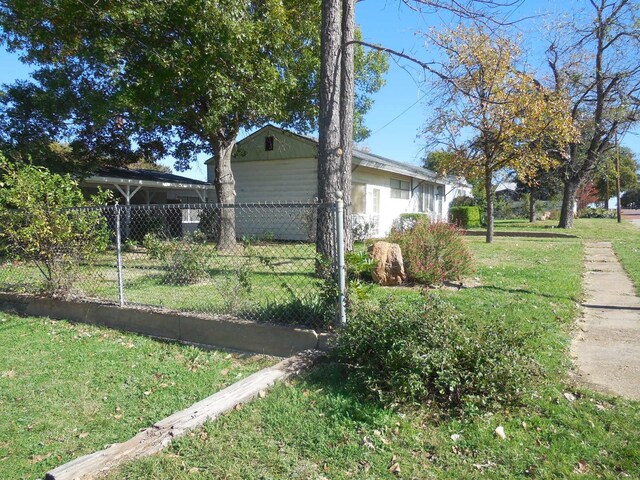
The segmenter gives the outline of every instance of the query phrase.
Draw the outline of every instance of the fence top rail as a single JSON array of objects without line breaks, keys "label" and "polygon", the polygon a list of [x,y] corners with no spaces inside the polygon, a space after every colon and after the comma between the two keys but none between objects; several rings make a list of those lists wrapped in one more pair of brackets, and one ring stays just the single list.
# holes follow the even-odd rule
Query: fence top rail
[{"label": "fence top rail", "polygon": [[72,207],[64,210],[95,210],[106,211],[131,210],[148,210],[152,209],[156,210],[189,209],[214,209],[237,208],[331,208],[335,208],[335,203],[329,202],[256,202],[252,203],[235,203],[231,204],[209,203],[186,203],[164,204],[154,204],[118,205],[96,206]]}]

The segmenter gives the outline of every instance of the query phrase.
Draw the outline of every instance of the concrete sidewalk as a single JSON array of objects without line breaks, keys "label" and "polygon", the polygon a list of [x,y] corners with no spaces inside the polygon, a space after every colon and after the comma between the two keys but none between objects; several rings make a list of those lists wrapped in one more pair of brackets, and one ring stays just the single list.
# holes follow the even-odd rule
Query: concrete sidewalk
[{"label": "concrete sidewalk", "polygon": [[[640,400],[640,300],[636,295],[633,284],[622,268],[609,242],[587,242],[585,246],[585,267],[584,281],[586,300],[582,305],[584,309],[584,316],[578,323],[578,330],[574,338],[571,350],[575,361],[578,379],[599,390],[616,394],[631,399]],[[640,227],[640,211],[637,222]]]}]

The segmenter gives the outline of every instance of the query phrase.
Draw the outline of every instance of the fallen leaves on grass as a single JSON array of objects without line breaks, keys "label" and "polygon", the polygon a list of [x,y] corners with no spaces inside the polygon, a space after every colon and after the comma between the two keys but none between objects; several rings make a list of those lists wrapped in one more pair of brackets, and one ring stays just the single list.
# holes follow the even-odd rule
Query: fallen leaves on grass
[{"label": "fallen leaves on grass", "polygon": [[397,457],[394,455],[391,460],[389,468],[388,467],[389,472],[394,473],[392,474],[399,475],[401,472],[400,465],[398,461],[397,462]]},{"label": "fallen leaves on grass", "polygon": [[480,464],[473,464],[473,467],[477,469],[478,470],[483,471],[483,470],[492,468],[498,465],[491,461],[487,461],[486,463]]},{"label": "fallen leaves on grass", "polygon": [[375,450],[375,446],[367,436],[364,436],[363,439],[363,446],[371,450]]},{"label": "fallen leaves on grass", "polygon": [[582,459],[580,460],[579,460],[578,464],[574,470],[574,473],[579,474],[585,474],[589,472],[590,468],[587,462],[583,459]]},{"label": "fallen leaves on grass", "polygon": [[30,463],[32,464],[36,464],[41,462],[51,457],[52,453],[53,452],[49,452],[43,455],[35,455],[31,458]]}]

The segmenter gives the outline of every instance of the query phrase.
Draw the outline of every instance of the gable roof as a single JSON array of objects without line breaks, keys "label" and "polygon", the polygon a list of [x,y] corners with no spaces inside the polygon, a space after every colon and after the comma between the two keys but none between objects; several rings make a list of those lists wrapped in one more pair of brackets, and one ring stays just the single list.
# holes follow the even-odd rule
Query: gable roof
[{"label": "gable roof", "polygon": [[[354,148],[352,158],[352,166],[362,166],[434,182],[454,184],[461,184],[465,186],[470,186],[465,180],[452,176],[444,176],[432,170],[398,161],[394,160],[378,155]],[[238,146],[248,142],[258,136],[263,134],[268,130],[272,130],[280,134],[292,137],[297,140],[317,147],[319,141],[315,138],[303,135],[269,124],[236,142]],[[206,163],[209,164],[213,159],[209,159]]]}]

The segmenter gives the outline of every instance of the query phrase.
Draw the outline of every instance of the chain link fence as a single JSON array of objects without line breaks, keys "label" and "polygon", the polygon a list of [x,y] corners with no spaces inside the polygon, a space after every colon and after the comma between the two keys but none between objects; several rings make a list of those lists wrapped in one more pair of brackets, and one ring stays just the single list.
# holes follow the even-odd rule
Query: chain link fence
[{"label": "chain link fence", "polygon": [[[337,276],[318,274],[337,271],[337,255],[329,259],[321,258],[316,254],[315,237],[318,213],[331,215],[334,236],[338,210],[335,204],[290,203],[286,204],[248,204],[220,205],[216,204],[121,206],[67,210],[61,228],[67,232],[80,225],[83,230],[61,242],[44,242],[38,246],[43,252],[30,251],[5,240],[0,259],[0,290],[7,292],[44,293],[80,300],[160,307],[172,310],[230,315],[244,319],[323,327],[335,322],[339,293]],[[4,212],[3,225],[15,221],[24,228],[29,225],[28,213]]]}]

